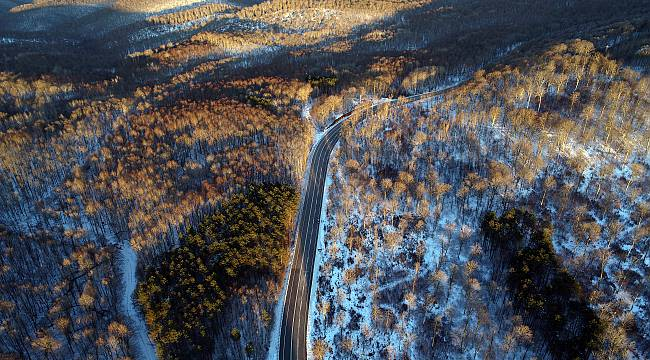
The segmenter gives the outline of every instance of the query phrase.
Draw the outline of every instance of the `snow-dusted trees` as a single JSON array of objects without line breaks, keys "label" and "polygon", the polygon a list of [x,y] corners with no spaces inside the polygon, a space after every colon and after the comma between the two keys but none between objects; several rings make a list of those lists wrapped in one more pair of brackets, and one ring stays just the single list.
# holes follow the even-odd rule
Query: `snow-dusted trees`
[{"label": "snow-dusted trees", "polygon": [[[24,358],[64,359],[92,354],[97,357],[110,358],[127,356],[128,331],[121,316],[117,312],[117,276],[112,267],[115,255],[113,247],[99,248],[93,244],[80,245],[68,237],[59,234],[42,232],[29,236],[21,236],[2,228],[0,232],[0,258],[3,265],[0,271],[0,319],[4,330],[0,335],[0,345],[5,353],[12,353]],[[51,266],[48,259],[61,259],[61,266]]]},{"label": "snow-dusted trees", "polygon": [[[118,269],[123,262],[115,251],[129,242],[136,248],[142,265],[157,259],[156,255],[176,244],[178,236],[224,200],[251,182],[278,182],[295,185],[302,176],[312,136],[310,126],[300,120],[300,109],[313,90],[307,82],[273,77],[240,78],[222,82],[194,83],[192,71],[150,86],[138,87],[136,80],[127,84],[118,76],[105,81],[69,84],[55,77],[34,78],[28,81],[17,75],[0,73],[0,201],[2,205],[0,221],[8,230],[8,241],[2,234],[2,245],[12,249],[2,253],[2,263],[12,267],[2,271],[3,285],[0,294],[3,320],[8,319],[7,332],[0,332],[0,341],[3,351],[25,358],[77,358],[84,352],[99,358],[132,356],[133,338],[123,334],[119,327],[108,328],[111,323],[122,324],[133,335],[132,323],[118,316],[122,273]],[[20,317],[9,316],[5,310],[20,309]],[[84,251],[94,255],[78,256],[81,263],[70,257]]]},{"label": "snow-dusted trees", "polygon": [[365,11],[369,13],[377,12],[384,14],[390,14],[403,9],[416,7],[425,3],[425,1],[418,1],[394,0],[390,1],[382,0],[371,0],[355,1],[349,0],[341,1],[337,0],[329,1],[299,0],[272,0],[249,7],[244,8],[238,12],[238,16],[245,18],[262,18],[266,15],[280,11],[293,11],[318,7],[337,9],[349,9],[357,11]]},{"label": "snow-dusted trees", "polygon": [[[607,293],[603,300],[594,303],[595,309],[612,300],[618,287],[632,288],[612,275],[613,258],[624,259],[628,250],[637,265],[646,254],[644,238],[627,229],[642,229],[647,221],[640,216],[648,210],[638,190],[647,188],[647,168],[643,163],[648,105],[643,92],[625,91],[617,81],[635,90],[644,78],[594,50],[587,41],[576,40],[536,54],[516,66],[504,66],[487,73],[479,70],[470,81],[421,106],[398,101],[392,106],[381,106],[344,125],[334,175],[331,207],[346,210],[331,220],[335,229],[355,228],[363,231],[330,233],[325,246],[338,249],[336,257],[326,258],[329,277],[320,280],[334,288],[342,285],[354,303],[338,303],[353,319],[356,307],[372,309],[374,324],[382,330],[363,345],[380,349],[384,343],[392,342],[391,354],[476,353],[489,357],[544,355],[552,351],[543,340],[546,326],[529,315],[514,321],[523,304],[504,295],[510,260],[525,245],[514,239],[499,246],[489,243],[478,244],[475,230],[483,213],[490,210],[501,211],[516,203],[553,220],[557,230],[558,269],[566,269],[578,286]],[[421,321],[427,325],[436,347],[423,346],[421,337],[408,326]],[[360,254],[372,254],[372,270],[353,260]],[[623,320],[620,313],[596,325],[617,327]],[[342,337],[355,337],[354,321],[345,321]],[[610,342],[599,332],[604,347],[589,347],[589,353],[600,354]],[[580,314],[567,327],[574,328],[594,314]],[[619,271],[637,277],[636,264]],[[493,327],[489,319],[514,317]],[[417,250],[419,243],[426,243],[425,256],[419,257]],[[346,282],[348,270],[355,268],[354,283]],[[321,324],[316,331],[325,331],[329,325]],[[372,285],[366,289],[366,275]],[[358,295],[372,293],[372,299]],[[349,240],[357,246],[344,246]],[[330,298],[326,291],[320,299]],[[637,336],[631,330],[626,337]],[[338,343],[328,343],[335,349]]]},{"label": "snow-dusted trees", "polygon": [[148,17],[147,21],[156,24],[175,25],[203,19],[211,16],[217,13],[221,13],[235,8],[232,5],[223,3],[209,3],[201,6],[190,8],[186,10]]}]

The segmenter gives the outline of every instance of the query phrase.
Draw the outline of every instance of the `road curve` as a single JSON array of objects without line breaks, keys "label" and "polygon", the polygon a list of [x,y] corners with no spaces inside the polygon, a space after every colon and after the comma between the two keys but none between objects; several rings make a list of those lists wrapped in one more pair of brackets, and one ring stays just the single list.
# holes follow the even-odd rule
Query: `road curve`
[{"label": "road curve", "polygon": [[309,295],[311,291],[312,280],[323,198],[324,187],[330,155],[340,136],[341,127],[344,122],[340,121],[328,128],[313,148],[308,166],[306,189],[303,194],[303,199],[301,203],[296,231],[296,238],[293,262],[290,272],[288,287],[283,310],[279,354],[279,359],[306,359],[307,322],[309,309]]},{"label": "road curve", "polygon": [[279,360],[305,360],[307,356],[307,328],[309,309],[309,297],[311,293],[315,257],[320,226],[320,220],[323,201],[324,188],[328,167],[331,152],[340,138],[342,124],[354,113],[378,106],[385,103],[393,103],[397,102],[410,103],[436,96],[444,90],[428,92],[404,98],[387,100],[375,104],[371,106],[361,106],[337,118],[325,131],[322,137],[313,145],[307,166],[306,185],[299,211],[296,229],[296,237],[293,261],[290,272],[283,310],[282,317],[279,352]]}]

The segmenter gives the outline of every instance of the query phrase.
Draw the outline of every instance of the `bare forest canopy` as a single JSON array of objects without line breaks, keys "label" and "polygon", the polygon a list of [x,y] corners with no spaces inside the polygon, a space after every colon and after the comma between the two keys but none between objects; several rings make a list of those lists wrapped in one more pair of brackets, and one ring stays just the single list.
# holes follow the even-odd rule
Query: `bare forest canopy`
[{"label": "bare forest canopy", "polygon": [[[587,292],[594,273],[602,297],[591,303],[615,334],[636,342],[638,351],[647,351],[647,329],[612,298],[634,299],[646,281],[638,268],[647,254],[647,206],[648,101],[649,7],[646,1],[509,1],[501,0],[385,1],[142,1],[0,1],[0,289],[0,357],[66,359],[90,356],[99,359],[137,357],[136,326],[124,310],[124,249],[133,248],[137,255],[137,279],[143,284],[172,257],[188,255],[190,229],[201,235],[200,224],[249,192],[253,184],[270,183],[299,188],[315,133],[339,115],[368,100],[414,94],[466,81],[429,109],[383,108],[346,126],[337,160],[356,185],[376,176],[390,178],[372,191],[378,197],[420,193],[432,207],[427,215],[404,221],[404,228],[437,221],[452,204],[461,204],[460,219],[477,222],[482,212],[521,205],[563,221],[553,229],[584,245],[576,248],[555,247],[565,266]],[[240,284],[222,269],[216,276],[215,303],[186,295],[192,288],[157,290],[155,297],[140,293],[149,333],[164,355],[200,344],[202,353],[229,357],[264,356],[270,342],[270,314],[282,286],[278,281],[289,247],[284,237],[268,267],[252,277],[259,282]],[[199,306],[200,311],[182,313],[189,329],[163,325],[174,315],[160,310],[168,291],[176,291],[173,305]],[[377,219],[392,221],[399,202],[393,201]],[[450,330],[430,325],[426,332],[438,341]],[[472,277],[454,276],[450,260],[439,268],[455,281]],[[449,343],[432,349],[431,354],[440,355],[453,348]],[[603,239],[624,226],[626,230],[602,247]],[[398,249],[397,236],[391,235],[385,249]],[[442,285],[435,294],[443,293],[453,300],[453,289]],[[628,341],[604,349],[627,352]],[[586,166],[593,153],[602,167]],[[337,344],[320,339],[321,350]],[[614,309],[602,317],[603,303]],[[425,177],[415,171],[426,164]],[[394,299],[387,296],[383,304],[390,307]],[[385,308],[381,319],[393,318]],[[520,198],[522,187],[530,197]]]},{"label": "bare forest canopy", "polygon": [[203,2],[199,0],[149,0],[145,1],[141,0],[119,0],[115,1],[101,0],[35,0],[11,8],[9,11],[15,13],[31,10],[53,7],[72,6],[106,7],[113,8],[117,10],[133,12],[146,12],[167,10]]},{"label": "bare forest canopy", "polygon": [[[648,220],[648,130],[648,76],[608,57],[586,40],[573,40],[518,58],[510,64],[477,71],[470,80],[433,99],[417,104],[386,105],[352,119],[343,127],[339,153],[334,154],[323,265],[320,275],[313,334],[315,358],[334,359],[338,353],[357,358],[371,353],[397,357],[412,353],[421,358],[452,356],[499,358],[533,356],[563,359],[568,353],[583,358],[645,358],[648,351],[647,298]],[[499,251],[479,238],[482,215],[490,211],[504,213],[514,205],[523,207],[551,226],[538,245],[530,245],[515,236],[506,241],[509,251]],[[560,280],[574,287],[570,299],[544,288],[543,279],[519,277],[508,280],[511,269],[525,268],[517,254],[520,249],[522,255],[541,256],[547,281]],[[524,232],[526,237],[545,226],[531,223]],[[549,314],[555,311],[566,316],[549,322]],[[416,74],[428,74],[431,70],[415,69]]]},{"label": "bare forest canopy", "polygon": [[[302,73],[310,66],[322,68],[333,65],[329,58],[335,58],[337,72],[355,64],[367,64],[369,56],[391,52],[418,54],[432,65],[461,67],[482,64],[512,47],[526,47],[530,41],[535,47],[547,41],[564,41],[572,38],[599,36],[602,48],[610,43],[621,52],[619,56],[642,57],[645,35],[624,44],[631,48],[620,49],[618,37],[641,31],[647,10],[642,1],[625,0],[614,3],[603,0],[588,3],[557,1],[539,2],[530,0],[514,3],[502,0],[477,2],[468,0],[424,1],[343,1],[293,1],[231,2],[232,8],[220,3],[201,1],[162,2],[170,8],[158,8],[158,2],[127,2],[135,8],[148,4],[138,11],[120,10],[119,2],[108,6],[89,6],[70,1],[68,5],[53,6],[47,1],[28,6],[43,7],[16,13],[0,7],[0,46],[8,56],[0,59],[0,69],[32,76],[57,74],[57,77],[95,80],[120,78],[120,84],[162,80],[161,65],[165,74],[215,59],[267,51],[276,53],[252,62],[298,63],[293,67],[269,66],[273,75]],[[221,34],[219,41],[208,43],[197,40],[206,38],[202,34]],[[124,57],[130,54],[158,55],[124,62]],[[522,18],[532,6],[537,11]],[[351,53],[355,54],[356,60],[349,62]]]}]

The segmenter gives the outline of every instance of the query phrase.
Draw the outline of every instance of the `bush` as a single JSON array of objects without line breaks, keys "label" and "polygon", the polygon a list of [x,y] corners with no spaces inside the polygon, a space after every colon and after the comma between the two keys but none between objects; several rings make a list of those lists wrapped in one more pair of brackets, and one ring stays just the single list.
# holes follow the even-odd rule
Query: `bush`
[{"label": "bush", "polygon": [[249,356],[253,355],[254,351],[254,348],[252,343],[250,342],[248,342],[245,348],[246,354]]},{"label": "bush", "polygon": [[230,333],[231,338],[235,341],[239,341],[241,337],[241,335],[239,329],[235,328],[233,328]]}]

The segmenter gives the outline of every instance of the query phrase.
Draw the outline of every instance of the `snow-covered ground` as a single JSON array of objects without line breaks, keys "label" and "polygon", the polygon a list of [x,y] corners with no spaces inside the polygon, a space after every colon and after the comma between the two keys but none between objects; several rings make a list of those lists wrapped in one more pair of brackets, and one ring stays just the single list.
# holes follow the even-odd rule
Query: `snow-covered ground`
[{"label": "snow-covered ground", "polygon": [[133,295],[137,284],[136,272],[137,266],[137,255],[129,241],[124,241],[120,247],[119,257],[118,262],[120,266],[123,285],[123,290],[121,295],[120,304],[121,311],[130,319],[130,326],[132,333],[129,339],[133,348],[137,353],[138,359],[147,360],[153,360],[157,359],[154,345],[149,338],[147,328],[141,313],[135,308]]},{"label": "snow-covered ground", "polygon": [[[462,131],[456,130],[451,140],[440,135],[439,127],[418,120],[417,129],[425,132],[430,149],[429,168],[437,171],[432,181],[423,169],[422,147],[408,144],[413,135],[394,136],[414,126],[421,111],[432,111],[442,98],[422,103],[411,119],[373,119],[381,124],[370,124],[368,120],[361,120],[348,136],[350,143],[336,154],[325,224],[324,247],[318,249],[322,257],[318,288],[314,291],[309,324],[310,356],[320,359],[397,357],[422,358],[440,355],[474,358],[488,353],[520,357],[533,354],[526,336],[529,329],[509,306],[502,279],[495,279],[491,264],[482,253],[478,231],[482,213],[490,209],[500,212],[506,203],[531,206],[539,202],[545,177],[552,175],[564,182],[565,188],[595,204],[603,200],[605,191],[620,202],[611,209],[585,206],[585,214],[570,222],[557,217],[562,197],[559,190],[549,191],[543,210],[555,216],[553,242],[566,267],[580,275],[597,273],[594,278],[587,279],[595,289],[603,289],[616,300],[593,303],[596,310],[622,306],[635,319],[641,335],[648,334],[648,312],[647,291],[640,289],[642,282],[621,287],[616,279],[627,276],[643,280],[649,262],[639,239],[632,243],[636,231],[643,235],[642,224],[632,219],[634,212],[650,200],[648,193],[628,193],[630,183],[642,187],[643,180],[632,175],[628,160],[601,142],[585,145],[573,138],[562,144],[555,158],[550,159],[537,181],[517,182],[513,189],[474,193],[474,185],[466,182],[469,168],[480,182],[487,173],[476,166],[494,160],[515,169],[518,153],[509,149],[517,139],[499,123],[482,127],[477,148],[470,148]],[[583,224],[593,222],[607,235],[608,225],[616,221],[621,223],[610,248],[606,235],[588,244],[572,235]],[[616,252],[618,246],[624,253],[609,257],[604,268],[605,278],[599,279],[595,263],[604,251]],[[406,195],[391,199],[391,186],[397,182],[403,183]],[[434,195],[433,188],[438,182],[452,186],[442,196]],[[412,193],[419,181],[425,184],[419,201]],[[457,118],[459,110],[451,108],[445,116]],[[372,139],[380,139],[381,146],[368,149]],[[383,189],[382,178],[391,179],[388,190]],[[392,166],[388,176],[378,171]],[[364,126],[373,128],[372,132],[364,134]],[[551,141],[556,135],[550,132],[545,135]],[[613,319],[615,325],[625,316]],[[628,256],[636,248],[636,256]],[[647,174],[647,166],[640,174]]]},{"label": "snow-covered ground", "polygon": [[318,282],[320,270],[322,263],[323,252],[325,251],[324,239],[326,234],[326,230],[331,226],[327,214],[329,194],[329,190],[332,183],[332,176],[328,171],[324,187],[323,198],[323,202],[321,211],[319,232],[317,242],[317,250],[314,262],[314,270],[312,280],[308,315],[307,328],[307,356],[309,359],[313,358],[313,341],[314,337],[313,330],[313,320],[318,316],[317,309],[317,304]]},{"label": "snow-covered ground", "polygon": [[149,26],[129,35],[129,40],[132,42],[137,42],[167,35],[177,32],[181,32],[205,25],[210,21],[218,17],[218,14],[214,14],[180,24],[170,25],[161,25]]},{"label": "snow-covered ground", "polygon": [[[342,351],[352,358],[364,357],[377,358],[382,354],[397,356],[403,354],[415,359],[427,356],[420,351],[416,338],[422,334],[421,328],[427,319],[439,317],[449,324],[455,324],[454,330],[466,322],[476,327],[476,318],[463,311],[467,306],[468,291],[463,282],[444,284],[439,288],[447,290],[439,301],[432,303],[425,295],[434,290],[427,280],[438,270],[450,270],[450,262],[459,267],[464,266],[479,255],[461,251],[450,253],[450,242],[457,239],[462,229],[469,228],[467,224],[460,224],[461,217],[456,209],[448,207],[438,222],[441,226],[436,230],[437,225],[428,221],[424,228],[401,234],[399,226],[372,220],[384,209],[368,204],[357,207],[363,200],[364,194],[343,185],[343,189],[330,187],[329,196],[333,191],[338,193],[337,200],[352,198],[353,205],[349,216],[339,217],[336,210],[340,203],[330,203],[328,214],[323,223],[321,238],[327,237],[319,247],[319,263],[324,270],[320,272],[318,288],[313,289],[309,323],[310,349],[310,358],[313,358],[314,341],[324,341],[330,349],[327,359],[339,359]],[[350,231],[365,228],[365,236],[360,233],[362,244],[359,249],[349,246]],[[387,246],[385,238],[394,235],[401,238],[399,246]],[[421,260],[417,266],[402,259],[413,256],[420,251]],[[408,209],[392,212],[391,217],[398,218],[410,216]],[[335,176],[336,182],[348,181],[340,170]],[[394,324],[382,330],[381,318]],[[354,271],[362,273],[358,278],[351,278]],[[470,354],[475,350],[468,346],[464,351]],[[371,273],[373,268],[378,269],[376,276]],[[372,264],[372,256],[376,256],[376,263]],[[372,250],[376,243],[380,248]],[[339,235],[332,236],[332,231]],[[469,250],[469,243],[464,250]]]},{"label": "snow-covered ground", "polygon": [[[278,301],[275,305],[273,319],[273,326],[269,336],[270,336],[270,340],[269,349],[266,358],[268,360],[277,360],[279,355],[279,351],[283,310],[290,273],[291,272],[287,271],[284,278],[281,292]],[[291,268],[293,261],[293,246],[291,250],[292,255],[287,268]]]}]

